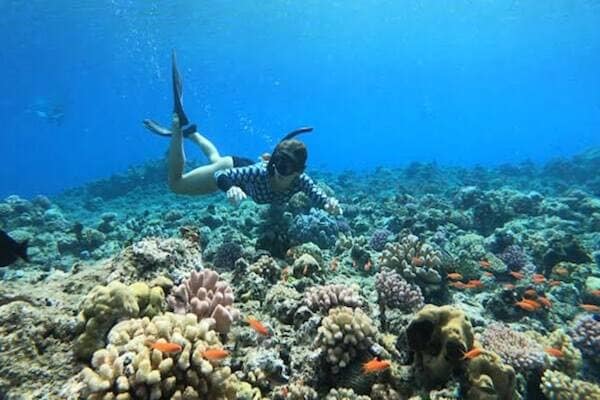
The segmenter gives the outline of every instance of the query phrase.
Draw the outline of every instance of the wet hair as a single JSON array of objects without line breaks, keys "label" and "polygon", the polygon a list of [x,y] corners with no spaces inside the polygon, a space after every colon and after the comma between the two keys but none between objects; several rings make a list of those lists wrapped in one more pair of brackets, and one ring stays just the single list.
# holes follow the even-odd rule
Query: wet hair
[{"label": "wet hair", "polygon": [[287,176],[296,173],[301,173],[305,170],[307,157],[307,148],[303,143],[295,139],[288,139],[280,142],[274,150],[268,165],[267,167],[270,176],[274,175],[276,169],[280,175]]},{"label": "wet hair", "polygon": [[311,132],[314,129],[310,127],[302,127],[288,133],[278,144],[273,151],[267,167],[269,176],[274,176],[276,168],[279,174],[286,176],[296,173],[301,173],[305,170],[307,157],[307,148],[303,143],[293,138],[300,134]]}]

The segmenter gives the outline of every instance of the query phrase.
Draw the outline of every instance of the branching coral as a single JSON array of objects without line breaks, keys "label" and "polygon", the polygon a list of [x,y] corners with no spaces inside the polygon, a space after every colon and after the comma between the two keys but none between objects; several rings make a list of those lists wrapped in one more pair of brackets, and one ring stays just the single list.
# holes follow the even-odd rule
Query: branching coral
[{"label": "branching coral", "polygon": [[583,316],[577,320],[572,330],[571,335],[575,344],[582,352],[586,356],[598,363],[600,363],[600,319],[596,316]]},{"label": "branching coral", "polygon": [[362,303],[357,286],[348,286],[339,284],[337,285],[330,285],[311,287],[305,292],[304,303],[312,310],[326,312],[333,307],[342,306],[346,306],[352,308],[361,307]]},{"label": "branching coral", "polygon": [[88,359],[94,351],[104,346],[105,337],[110,328],[120,319],[147,316],[152,317],[163,311],[164,305],[164,294],[162,288],[157,286],[152,288],[141,282],[128,286],[116,280],[105,286],[95,286],[82,302],[78,319],[79,326],[83,332],[76,340],[74,344],[74,351],[77,357],[84,359]]},{"label": "branching coral", "polygon": [[493,323],[488,326],[478,338],[484,348],[497,354],[502,358],[503,362],[513,367],[516,371],[525,372],[540,369],[544,366],[545,353],[541,345],[522,332],[515,331],[505,324],[501,323]]},{"label": "branching coral", "polygon": [[215,330],[221,333],[227,333],[233,322],[238,316],[239,312],[233,307],[234,296],[233,291],[227,282],[221,281],[218,273],[212,270],[205,269],[201,271],[193,271],[190,278],[186,279],[182,284],[173,289],[171,294],[167,298],[168,303],[175,313],[182,314],[190,312],[196,315],[199,319],[210,318],[213,320]]},{"label": "branching coral", "polygon": [[410,284],[396,272],[385,268],[376,275],[376,281],[375,286],[377,291],[379,302],[384,306],[391,308],[398,308],[406,311],[410,311],[421,308],[424,304],[424,299],[421,291],[418,286]]},{"label": "branching coral", "polygon": [[401,238],[400,243],[388,243],[385,247],[380,259],[381,266],[397,270],[408,282],[416,282],[420,284],[439,284],[442,279],[440,272],[441,270],[441,261],[440,254],[430,245],[421,241],[416,235],[408,235]]},{"label": "branching coral", "polygon": [[369,349],[374,343],[374,339],[377,332],[370,318],[360,308],[338,307],[330,310],[328,316],[323,319],[319,328],[316,343],[324,351],[326,361],[331,367],[332,372],[336,373],[347,366],[358,356],[360,352]]},{"label": "branching coral", "polygon": [[587,382],[575,379],[572,378],[558,371],[546,370],[542,377],[542,381],[540,385],[542,392],[548,400],[583,400],[600,399],[600,386]]},{"label": "branching coral", "polygon": [[[210,330],[210,322],[206,320],[198,321],[194,314],[180,315],[168,313],[154,318],[133,319],[121,322],[114,327],[109,334],[107,347],[96,352],[92,359],[92,368],[85,368],[81,373],[84,386],[83,396],[89,400],[96,400],[112,398],[121,400],[136,399],[189,399],[194,398],[215,399],[225,399],[233,397],[229,368],[208,360],[202,356],[205,350],[222,346],[215,331]],[[173,343],[181,346],[181,351],[169,353],[152,349],[148,343]]]}]

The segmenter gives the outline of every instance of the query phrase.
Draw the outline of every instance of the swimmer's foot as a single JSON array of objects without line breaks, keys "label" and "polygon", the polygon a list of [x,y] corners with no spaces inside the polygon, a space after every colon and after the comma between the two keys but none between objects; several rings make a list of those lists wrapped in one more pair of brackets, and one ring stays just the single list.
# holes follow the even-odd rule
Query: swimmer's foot
[{"label": "swimmer's foot", "polygon": [[[144,119],[143,122],[144,126],[149,130],[154,133],[161,136],[168,137],[172,136],[172,131],[162,126],[157,122],[153,120],[149,119]],[[194,123],[183,128],[182,132],[184,137],[189,137],[193,133],[197,131],[197,127]]]}]

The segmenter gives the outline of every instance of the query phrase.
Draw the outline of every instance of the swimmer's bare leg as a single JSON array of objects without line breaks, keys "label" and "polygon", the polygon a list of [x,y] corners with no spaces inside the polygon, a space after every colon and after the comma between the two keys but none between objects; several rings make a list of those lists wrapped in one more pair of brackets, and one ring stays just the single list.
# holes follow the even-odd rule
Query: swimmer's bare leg
[{"label": "swimmer's bare leg", "polygon": [[173,118],[172,134],[168,158],[168,180],[170,189],[174,192],[180,194],[188,194],[193,195],[211,193],[218,190],[214,177],[214,173],[219,170],[233,167],[233,159],[230,157],[221,157],[213,144],[201,135],[197,133],[189,138],[194,140],[201,148],[211,162],[207,165],[199,167],[189,172],[184,174],[185,156],[183,145],[183,134],[179,124],[179,119],[176,113]]}]

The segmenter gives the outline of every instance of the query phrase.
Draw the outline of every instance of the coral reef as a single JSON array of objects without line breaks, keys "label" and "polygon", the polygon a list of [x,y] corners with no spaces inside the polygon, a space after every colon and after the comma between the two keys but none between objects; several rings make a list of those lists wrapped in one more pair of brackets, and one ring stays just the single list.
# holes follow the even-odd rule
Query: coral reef
[{"label": "coral reef", "polygon": [[513,400],[516,396],[516,376],[513,368],[504,364],[498,355],[490,352],[485,352],[469,361],[466,368],[466,372],[468,383],[465,399],[470,400],[494,399],[501,400]]},{"label": "coral reef", "polygon": [[375,337],[377,332],[370,319],[360,308],[338,307],[330,309],[327,317],[323,318],[314,343],[322,349],[326,362],[334,374],[345,368],[363,352],[368,350],[375,342]]},{"label": "coral reef", "polygon": [[586,315],[577,319],[571,331],[571,335],[575,344],[581,351],[584,356],[588,357],[596,363],[600,364],[600,318],[596,315]]},{"label": "coral reef", "polygon": [[600,386],[587,382],[575,379],[572,378],[558,371],[548,370],[544,372],[540,386],[542,392],[548,400],[579,400],[600,399]]},{"label": "coral reef", "polygon": [[308,289],[304,295],[304,302],[311,310],[326,313],[332,308],[340,306],[344,306],[352,308],[362,307],[362,300],[359,295],[357,286],[349,286],[339,284],[335,285],[314,286]]},{"label": "coral reef", "polygon": [[398,308],[407,311],[417,310],[423,307],[424,303],[424,299],[420,289],[418,286],[410,284],[401,277],[397,272],[384,268],[381,272],[377,273],[375,285],[377,292],[379,303],[385,307],[394,308]]},{"label": "coral reef", "polygon": [[141,281],[128,286],[118,281],[114,281],[105,286],[96,286],[86,297],[81,304],[78,318],[79,330],[83,330],[74,343],[74,352],[79,359],[88,360],[96,349],[104,347],[106,334],[115,323],[122,319],[147,316],[152,317],[162,312],[164,308],[165,296],[163,290],[160,286],[150,287]]},{"label": "coral reef", "polygon": [[418,312],[407,328],[406,333],[409,346],[415,353],[415,359],[414,364],[426,385],[433,386],[446,382],[453,371],[459,367],[464,353],[473,347],[474,339],[471,325],[468,319],[462,311],[451,306],[436,306],[428,304]]},{"label": "coral reef", "polygon": [[312,208],[309,214],[299,215],[294,218],[289,230],[289,235],[290,239],[293,244],[300,244],[308,242],[312,242],[322,249],[332,248],[335,244],[339,230],[339,226],[336,221],[324,211]]},{"label": "coral reef", "polygon": [[225,333],[229,332],[232,322],[239,316],[239,312],[233,306],[234,296],[233,291],[227,282],[220,280],[219,274],[215,271],[209,269],[205,269],[201,271],[192,271],[191,276],[180,285],[174,288],[171,293],[167,298],[167,302],[174,312],[180,314],[192,313],[196,315],[199,320],[210,319],[210,327],[221,333]]},{"label": "coral reef", "polygon": [[[168,313],[151,319],[146,318],[127,320],[119,323],[113,327],[108,336],[108,346],[95,352],[91,362],[92,368],[85,368],[80,375],[84,386],[82,392],[83,397],[91,400],[107,398],[129,399],[164,398],[182,399],[191,398],[221,399],[234,398],[230,368],[206,359],[203,354],[206,350],[223,347],[216,332],[210,330],[210,322],[206,320],[198,321],[194,314],[181,315]],[[173,343],[180,347],[180,351],[170,353],[160,351],[158,347],[153,349],[148,343]]]},{"label": "coral reef", "polygon": [[494,352],[500,356],[504,363],[509,365],[519,372],[530,372],[536,370],[540,370],[544,365],[545,355],[544,350],[541,345],[531,338],[523,333],[513,330],[508,325],[501,323],[491,323],[477,338],[485,349]]}]

